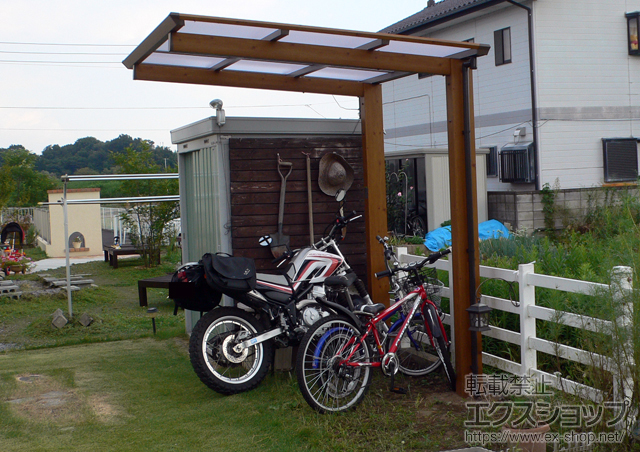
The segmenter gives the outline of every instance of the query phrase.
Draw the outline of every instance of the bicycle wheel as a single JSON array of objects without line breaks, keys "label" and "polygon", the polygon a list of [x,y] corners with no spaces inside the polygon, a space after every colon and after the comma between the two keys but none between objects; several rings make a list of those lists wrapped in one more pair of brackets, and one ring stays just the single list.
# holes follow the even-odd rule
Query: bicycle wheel
[{"label": "bicycle wheel", "polygon": [[[398,370],[402,373],[409,376],[422,376],[432,372],[438,368],[442,362],[436,350],[432,345],[428,334],[426,333],[423,321],[412,321],[399,342],[396,354],[398,361]],[[402,323],[397,321],[391,328],[387,343],[387,349],[395,338]]]},{"label": "bicycle wheel", "polygon": [[297,380],[302,394],[309,405],[320,413],[344,411],[353,407],[362,401],[371,382],[371,368],[367,366],[361,367],[347,365],[341,362],[357,347],[350,362],[370,362],[370,351],[366,343],[359,345],[360,332],[346,319],[333,315],[325,318],[316,323],[307,331],[299,347],[296,365]]},{"label": "bicycle wheel", "polygon": [[274,353],[272,341],[265,341],[247,348],[240,352],[234,351],[234,346],[253,336],[260,335],[264,330],[256,318],[238,308],[223,307],[215,309],[204,315],[196,324],[191,335],[189,351],[192,365],[196,373],[203,383],[212,389],[222,394],[235,394],[253,389],[264,379],[273,360]]},{"label": "bicycle wheel", "polygon": [[441,337],[435,338],[436,350],[440,359],[444,364],[445,373],[450,383],[450,387],[452,391],[456,391],[456,374],[450,360],[450,355],[449,350],[444,341],[444,337],[440,336]]}]

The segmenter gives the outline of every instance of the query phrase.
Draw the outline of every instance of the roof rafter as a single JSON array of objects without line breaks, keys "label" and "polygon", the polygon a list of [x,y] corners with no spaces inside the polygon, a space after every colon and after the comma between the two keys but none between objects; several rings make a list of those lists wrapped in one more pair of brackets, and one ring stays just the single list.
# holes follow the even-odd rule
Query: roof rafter
[{"label": "roof rafter", "polygon": [[213,71],[208,69],[146,64],[139,64],[134,67],[134,80],[158,81],[193,84],[225,86],[274,90],[353,96],[361,97],[363,93],[363,83],[357,82],[318,78],[296,78],[283,75],[263,74],[235,71]]}]

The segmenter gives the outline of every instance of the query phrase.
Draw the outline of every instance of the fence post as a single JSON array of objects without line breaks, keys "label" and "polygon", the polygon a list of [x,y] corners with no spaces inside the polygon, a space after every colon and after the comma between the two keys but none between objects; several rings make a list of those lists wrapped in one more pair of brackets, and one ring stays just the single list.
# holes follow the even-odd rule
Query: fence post
[{"label": "fence post", "polygon": [[[612,268],[611,277],[611,286],[614,303],[622,303],[622,314],[616,320],[613,333],[614,335],[613,340],[621,340],[615,336],[617,329],[623,337],[627,337],[624,344],[617,345],[624,349],[616,355],[622,357],[623,361],[617,369],[613,368],[614,374],[614,378],[617,377],[614,381],[614,400],[619,401],[627,399],[631,400],[633,393],[633,378],[630,374],[630,370],[634,365],[634,347],[632,334],[633,320],[633,300],[628,297],[632,290],[633,282],[633,268],[625,266],[616,266]],[[627,363],[623,358],[627,357]],[[622,375],[615,375],[619,372]]]},{"label": "fence post", "polygon": [[529,347],[529,337],[536,337],[536,322],[534,317],[530,317],[528,307],[535,305],[535,286],[527,284],[528,274],[534,273],[534,263],[519,264],[517,279],[519,287],[520,313],[520,337],[522,376],[529,376],[532,369],[537,370],[537,355],[536,350]]}]

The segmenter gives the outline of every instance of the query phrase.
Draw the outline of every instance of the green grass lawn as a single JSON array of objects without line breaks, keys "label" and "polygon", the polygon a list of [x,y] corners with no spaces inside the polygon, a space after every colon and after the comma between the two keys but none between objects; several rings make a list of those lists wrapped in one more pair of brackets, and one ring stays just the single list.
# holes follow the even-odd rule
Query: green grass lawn
[{"label": "green grass lawn", "polygon": [[301,450],[324,451],[386,451],[407,450],[434,451],[462,446],[462,423],[466,411],[463,403],[453,394],[442,390],[447,384],[440,376],[430,381],[416,381],[409,394],[402,396],[389,393],[382,378],[377,378],[369,395],[356,411],[339,415],[318,415],[301,398],[294,376],[286,372],[271,374],[255,391],[231,396],[222,396],[205,387],[197,378],[189,363],[186,340],[177,338],[158,340],[142,339],[13,352],[0,355],[0,445],[1,451],[203,451],[297,451]]},{"label": "green grass lawn", "polygon": [[[8,344],[20,348],[33,348],[136,338],[152,335],[152,324],[146,313],[147,308],[139,306],[137,280],[162,275],[173,272],[175,264],[167,263],[155,268],[143,268],[141,258],[120,259],[118,270],[101,261],[72,265],[72,274],[88,274],[96,285],[72,293],[72,307],[74,315],[69,324],[59,330],[51,326],[53,312],[59,307],[68,319],[68,302],[65,290],[56,295],[32,296],[29,291],[46,288],[38,275],[13,275],[7,278],[25,285],[20,287],[24,295],[20,299],[0,298],[0,344]],[[179,311],[178,316],[173,316],[173,303],[167,296],[167,289],[148,289],[148,304],[160,309],[157,319],[157,333],[161,338],[185,335],[183,311]],[[82,326],[77,320],[84,313],[89,314],[95,321],[88,327]],[[43,272],[51,275],[65,277],[65,268]]]},{"label": "green grass lawn", "polygon": [[[407,395],[392,394],[387,389],[388,381],[376,370],[373,385],[364,402],[354,411],[338,415],[317,415],[305,402],[299,392],[295,376],[288,372],[271,373],[257,389],[247,393],[224,397],[207,388],[196,376],[189,362],[183,312],[173,317],[173,303],[164,289],[148,289],[149,306],[158,307],[157,336],[153,336],[151,322],[138,302],[137,280],[171,273],[176,264],[168,263],[154,269],[144,269],[141,258],[121,259],[116,270],[101,261],[72,266],[72,274],[87,273],[96,285],[73,293],[74,318],[67,326],[58,330],[51,325],[52,313],[59,308],[68,313],[66,292],[53,296],[25,296],[15,300],[0,297],[0,345],[14,347],[0,354],[0,451],[202,451],[335,451],[438,451],[463,447],[463,423],[467,415],[464,400],[449,391],[443,374],[437,373],[422,379],[405,379],[396,382],[410,390]],[[9,276],[35,288],[42,284],[38,275]],[[88,327],[82,326],[77,320],[85,311],[96,320]],[[64,268],[45,272],[64,277]]]}]

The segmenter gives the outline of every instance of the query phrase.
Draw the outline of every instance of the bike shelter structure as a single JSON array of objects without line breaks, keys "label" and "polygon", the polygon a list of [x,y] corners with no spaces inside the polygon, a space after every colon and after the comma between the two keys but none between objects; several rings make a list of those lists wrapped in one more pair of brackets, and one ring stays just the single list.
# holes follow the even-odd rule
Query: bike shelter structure
[{"label": "bike shelter structure", "polygon": [[[387,233],[385,169],[383,131],[382,82],[417,74],[443,75],[446,79],[447,113],[453,255],[453,289],[456,300],[453,305],[456,369],[459,376],[481,372],[481,368],[473,368],[472,363],[481,363],[479,333],[470,333],[467,307],[476,302],[476,290],[479,280],[474,121],[470,72],[475,67],[475,58],[488,54],[489,45],[389,34],[354,31],[171,13],[122,63],[133,72],[134,80],[157,81],[354,96],[359,97],[362,126],[367,262],[368,274],[384,270],[384,260],[375,236]],[[369,278],[369,290],[374,300],[384,300],[388,295],[388,281]],[[458,378],[457,394],[465,395],[464,378]]]}]

